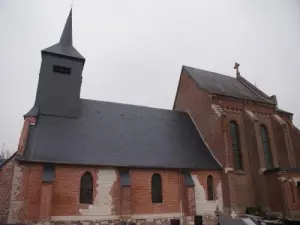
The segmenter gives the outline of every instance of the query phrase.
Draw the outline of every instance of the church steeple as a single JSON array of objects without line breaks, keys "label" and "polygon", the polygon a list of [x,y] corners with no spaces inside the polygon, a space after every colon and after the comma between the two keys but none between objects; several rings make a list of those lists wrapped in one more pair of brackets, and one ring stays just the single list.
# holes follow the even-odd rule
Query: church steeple
[{"label": "church steeple", "polygon": [[59,43],[56,44],[50,47],[43,50],[42,51],[42,52],[56,54],[69,57],[76,58],[82,60],[84,60],[84,57],[73,47],[72,28],[72,8],[70,11],[63,30]]},{"label": "church steeple", "polygon": [[35,105],[34,104],[35,111],[42,115],[58,116],[63,117],[75,118],[80,116],[80,95],[82,79],[82,75],[85,59],[73,46],[72,39],[72,9],[71,9],[63,30],[62,34],[58,43],[46,49],[42,50],[42,60],[37,91]]},{"label": "church steeple", "polygon": [[72,7],[71,9],[63,30],[59,43],[63,46],[71,46],[73,45],[72,40]]}]

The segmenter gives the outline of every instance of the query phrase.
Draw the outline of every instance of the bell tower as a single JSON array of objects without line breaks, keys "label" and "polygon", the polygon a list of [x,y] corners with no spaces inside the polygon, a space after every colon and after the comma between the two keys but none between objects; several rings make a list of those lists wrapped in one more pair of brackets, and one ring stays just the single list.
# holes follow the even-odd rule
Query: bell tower
[{"label": "bell tower", "polygon": [[61,36],[59,43],[58,43],[41,51],[42,59],[37,90],[35,104],[34,108],[38,108],[40,114],[47,115],[64,117],[77,118],[80,114],[80,94],[82,79],[82,73],[85,61],[85,58],[73,47],[72,32],[72,9],[71,9]]}]

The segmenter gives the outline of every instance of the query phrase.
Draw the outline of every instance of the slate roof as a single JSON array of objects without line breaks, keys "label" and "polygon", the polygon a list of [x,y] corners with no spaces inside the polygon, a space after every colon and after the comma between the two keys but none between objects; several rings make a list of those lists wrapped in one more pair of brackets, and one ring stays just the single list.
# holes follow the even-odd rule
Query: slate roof
[{"label": "slate roof", "polygon": [[26,117],[34,117],[38,116],[39,112],[39,108],[35,106],[34,106],[23,116]]},{"label": "slate roof", "polygon": [[221,167],[214,158],[202,139],[188,114],[187,113],[161,109],[130,105],[81,99],[80,103],[81,111],[81,115],[78,119],[40,115],[38,116],[37,126],[31,127],[23,160],[45,162],[110,166],[125,167],[168,168],[199,169],[204,169],[219,170]]},{"label": "slate roof", "polygon": [[245,79],[241,77],[239,79],[232,77],[212,72],[194,68],[193,67],[183,66],[183,68],[197,83],[200,88],[210,93],[228,96],[236,98],[254,101],[263,103],[272,104],[276,104],[271,100],[269,99],[270,97],[263,93],[263,92],[256,88]]}]

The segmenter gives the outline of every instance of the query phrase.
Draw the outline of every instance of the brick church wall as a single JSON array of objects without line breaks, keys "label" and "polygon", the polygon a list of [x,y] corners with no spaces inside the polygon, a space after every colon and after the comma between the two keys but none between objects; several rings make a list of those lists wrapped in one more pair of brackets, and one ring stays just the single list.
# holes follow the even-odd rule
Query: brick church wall
[{"label": "brick church wall", "polygon": [[300,164],[300,133],[299,129],[291,125],[290,126],[291,134],[294,147],[295,154],[296,160],[298,167]]},{"label": "brick church wall", "polygon": [[[12,223],[23,221],[50,221],[64,223],[70,221],[94,221],[110,223],[114,223],[123,219],[138,220],[141,224],[150,222],[154,220],[158,223],[167,223],[172,218],[180,218],[179,175],[178,177],[179,170],[173,170],[130,169],[131,183],[130,187],[121,187],[118,170],[113,168],[89,167],[55,165],[55,178],[53,182],[47,183],[42,182],[43,165],[37,164],[27,164],[21,165],[16,162],[14,167],[15,173],[14,180],[12,181],[15,185],[12,190],[9,222]],[[218,204],[222,209],[222,197],[220,177],[220,172],[216,171],[192,171],[192,176],[195,182],[195,187],[186,187],[187,191],[185,196],[188,202],[189,213],[182,214],[184,217],[196,215],[189,212],[200,212],[207,224],[211,221],[215,220],[213,212]],[[79,204],[80,184],[81,177],[87,170],[93,175],[94,193],[94,200],[92,205]],[[152,203],[151,198],[151,178],[154,173],[158,173],[162,176],[163,196],[163,202],[156,204]],[[209,174],[213,176],[214,180],[214,192],[217,197],[215,201],[207,201],[207,194],[206,179]],[[125,195],[121,194],[125,190],[130,197],[130,204],[127,204],[127,208],[122,206],[121,200]],[[130,215],[121,216],[123,209],[123,215],[130,211]]]},{"label": "brick church wall", "polygon": [[212,106],[212,101],[210,96],[205,92],[198,89],[197,85],[191,77],[183,70],[180,80],[178,91],[174,105],[174,110],[189,112],[198,128],[201,132],[204,138],[209,144],[210,148],[214,150],[214,153],[222,165],[225,165],[224,154],[224,143],[223,136],[221,132],[221,122],[219,118],[213,113]]},{"label": "brick church wall", "polygon": [[8,218],[10,201],[10,196],[12,185],[12,181],[14,164],[14,160],[12,159],[11,159],[5,163],[0,169],[0,224],[2,223],[6,223]]},{"label": "brick church wall", "polygon": [[[261,142],[259,124],[266,124],[269,134],[270,145],[273,157],[274,166],[283,165],[288,166],[289,164],[286,154],[287,147],[284,141],[284,134],[277,121],[274,121],[273,115],[278,114],[273,106],[241,100],[234,99],[224,96],[219,96],[210,94],[198,87],[195,81],[182,69],[177,95],[174,104],[174,110],[185,111],[189,113],[214,154],[221,163],[225,169],[222,177],[224,206],[225,212],[231,212],[226,209],[234,208],[239,212],[243,213],[246,207],[259,205],[266,210],[270,210],[270,204],[268,196],[268,190],[264,174],[262,173],[266,166],[264,153]],[[238,124],[239,128],[240,140],[244,169],[243,173],[230,170],[233,166],[233,160],[231,142],[229,134],[228,124],[231,120],[235,120]],[[291,129],[290,128],[297,161],[300,161],[300,155],[299,151],[296,147],[298,134],[296,129]],[[248,117],[246,110],[251,111],[255,116],[257,120],[256,125]],[[287,124],[291,124],[290,116],[280,115]],[[213,106],[218,106],[220,110],[219,112],[214,111]],[[216,115],[221,112],[226,119],[222,121],[222,116]],[[229,171],[225,168],[229,167]]]}]

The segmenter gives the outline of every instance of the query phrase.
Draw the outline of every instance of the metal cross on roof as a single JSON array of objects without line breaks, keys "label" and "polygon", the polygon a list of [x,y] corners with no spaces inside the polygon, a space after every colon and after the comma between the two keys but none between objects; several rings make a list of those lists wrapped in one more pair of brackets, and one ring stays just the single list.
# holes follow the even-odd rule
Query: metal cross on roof
[{"label": "metal cross on roof", "polygon": [[239,76],[240,75],[239,68],[240,64],[236,62],[235,63],[234,69],[236,70],[236,75]]}]

